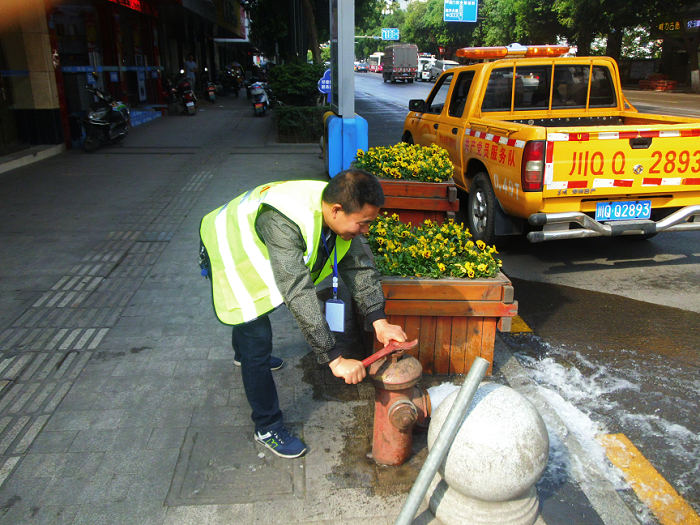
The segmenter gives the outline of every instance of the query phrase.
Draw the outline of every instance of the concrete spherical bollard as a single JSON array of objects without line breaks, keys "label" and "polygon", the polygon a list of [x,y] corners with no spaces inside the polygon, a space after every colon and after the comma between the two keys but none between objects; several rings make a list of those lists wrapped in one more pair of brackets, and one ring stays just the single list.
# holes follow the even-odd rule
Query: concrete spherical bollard
[{"label": "concrete spherical bollard", "polygon": [[[481,383],[468,412],[426,495],[426,499],[434,515],[445,525],[459,525],[467,523],[474,525],[531,525],[537,519],[538,499],[535,484],[543,474],[548,461],[549,441],[545,424],[535,407],[523,396],[509,387],[493,383]],[[445,399],[432,414],[428,435],[428,448],[432,447],[459,392],[454,392]]]}]

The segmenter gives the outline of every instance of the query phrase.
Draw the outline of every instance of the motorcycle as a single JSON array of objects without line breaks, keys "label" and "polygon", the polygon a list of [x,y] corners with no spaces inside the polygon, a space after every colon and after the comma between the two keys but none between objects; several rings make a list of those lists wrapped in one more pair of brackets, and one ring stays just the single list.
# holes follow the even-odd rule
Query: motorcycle
[{"label": "motorcycle", "polygon": [[227,67],[222,68],[217,75],[217,83],[221,85],[223,95],[233,92],[234,96],[238,97],[240,88],[240,85],[238,77],[235,72]]},{"label": "motorcycle", "polygon": [[250,85],[250,89],[253,111],[256,116],[261,114],[264,115],[270,106],[270,100],[268,96],[268,92],[264,82],[257,82]]},{"label": "motorcycle", "polygon": [[[180,107],[180,111],[190,115],[196,115],[196,107],[197,99],[193,92],[193,88],[187,78],[183,76],[177,86],[177,96]],[[180,72],[184,74],[184,71]]]},{"label": "motorcycle", "polygon": [[201,80],[202,89],[208,101],[213,104],[216,100],[216,87],[213,82],[209,79],[208,74],[208,70],[209,69],[205,68],[200,80]]},{"label": "motorcycle", "polygon": [[[86,89],[96,97],[97,101],[90,104],[87,115],[81,119],[85,131],[86,137],[83,145],[86,152],[94,152],[102,143],[111,142],[117,143],[126,136],[130,127],[130,114],[128,106],[123,102],[114,100],[110,94],[97,88],[97,86],[88,85]],[[98,79],[97,73],[93,73],[93,78]]]}]

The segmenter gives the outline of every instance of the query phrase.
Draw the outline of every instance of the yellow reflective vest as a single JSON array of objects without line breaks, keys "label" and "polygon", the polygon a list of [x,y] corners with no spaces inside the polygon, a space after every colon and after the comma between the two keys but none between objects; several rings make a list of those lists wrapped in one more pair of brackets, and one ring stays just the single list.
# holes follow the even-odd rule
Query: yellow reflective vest
[{"label": "yellow reflective vest", "polygon": [[[303,254],[304,264],[311,271],[317,258],[323,223],[322,208],[322,193],[327,183],[318,181],[286,181],[262,185],[240,196],[206,215],[201,221],[200,236],[210,259],[214,309],[219,320],[225,324],[234,325],[251,321],[281,305],[284,300],[275,282],[267,248],[258,236],[255,227],[256,218],[263,204],[273,208],[297,225],[305,242],[306,250]],[[332,273],[334,255],[333,251],[315,280],[315,285]],[[335,249],[339,262],[349,249],[351,242],[336,237]]]}]

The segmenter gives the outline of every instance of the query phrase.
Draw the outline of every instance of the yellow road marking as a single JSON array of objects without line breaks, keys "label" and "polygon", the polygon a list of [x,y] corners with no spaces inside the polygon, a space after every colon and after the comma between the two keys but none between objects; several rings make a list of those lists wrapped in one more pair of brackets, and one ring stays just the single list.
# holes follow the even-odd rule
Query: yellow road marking
[{"label": "yellow road marking", "polygon": [[512,318],[510,333],[520,333],[527,332],[529,333],[533,331],[527,324],[520,316],[517,315]]},{"label": "yellow road marking", "polygon": [[610,461],[616,466],[621,469],[625,477],[639,497],[652,511],[662,525],[700,525],[700,518],[693,509],[676,491],[654,468],[624,434],[603,435],[600,440]]}]

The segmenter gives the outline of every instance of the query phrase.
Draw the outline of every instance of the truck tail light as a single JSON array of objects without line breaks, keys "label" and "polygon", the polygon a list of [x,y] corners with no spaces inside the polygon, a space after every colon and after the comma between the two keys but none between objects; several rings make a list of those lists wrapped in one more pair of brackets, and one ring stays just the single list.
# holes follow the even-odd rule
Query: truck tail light
[{"label": "truck tail light", "polygon": [[523,191],[542,191],[543,185],[544,170],[545,164],[545,141],[528,141],[525,146],[522,159],[521,176],[522,187]]}]

